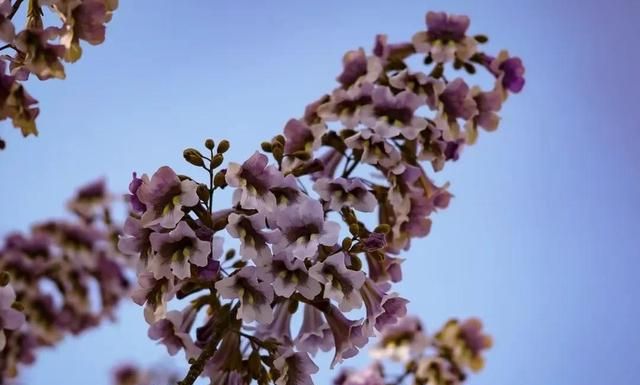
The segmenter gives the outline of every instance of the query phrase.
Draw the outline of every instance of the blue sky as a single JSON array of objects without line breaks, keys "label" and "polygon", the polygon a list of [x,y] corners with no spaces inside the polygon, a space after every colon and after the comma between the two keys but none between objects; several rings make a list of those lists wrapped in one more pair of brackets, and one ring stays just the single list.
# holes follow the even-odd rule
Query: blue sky
[{"label": "blue sky", "polygon": [[[369,48],[376,33],[387,32],[393,40],[407,39],[422,26],[426,10],[443,10],[471,15],[473,33],[488,33],[492,50],[507,48],[524,59],[527,68],[525,92],[507,101],[500,130],[481,137],[477,145],[466,150],[461,160],[436,178],[450,181],[455,198],[449,209],[436,215],[431,236],[417,242],[406,256],[405,279],[398,289],[411,300],[410,310],[422,316],[432,331],[450,317],[480,316],[496,340],[483,373],[470,379],[470,385],[506,385],[636,383],[633,368],[640,367],[640,335],[636,332],[640,237],[637,218],[640,174],[637,146],[640,137],[636,90],[640,77],[634,67],[640,58],[635,42],[639,32],[640,2],[628,0],[510,1],[340,1],[216,2],[201,0],[170,2],[124,0],[109,27],[106,44],[85,50],[83,60],[67,68],[68,80],[29,85],[31,91],[41,102],[40,137],[24,140],[3,121],[1,129],[9,147],[0,156],[0,233],[24,228],[37,219],[64,214],[64,203],[77,185],[104,175],[114,191],[125,191],[132,169],[148,173],[165,164],[187,172],[181,154],[184,147],[199,146],[205,137],[232,140],[231,157],[242,160],[264,140],[279,132],[290,117],[300,115],[306,104],[333,87],[343,52],[361,46]],[[123,306],[118,324],[64,342],[57,350],[40,353],[38,365],[24,373],[26,384],[108,384],[106,373],[113,363],[129,359],[144,363],[166,363],[164,348],[147,339],[141,308]],[[324,359],[316,384],[329,384],[331,375]],[[346,364],[363,363],[364,356]]]}]

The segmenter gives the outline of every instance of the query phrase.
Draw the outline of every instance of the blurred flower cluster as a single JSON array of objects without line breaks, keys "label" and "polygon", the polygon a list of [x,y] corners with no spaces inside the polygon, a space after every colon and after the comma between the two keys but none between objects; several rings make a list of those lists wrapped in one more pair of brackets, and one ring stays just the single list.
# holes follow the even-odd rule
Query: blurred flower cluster
[{"label": "blurred flower cluster", "polygon": [[[376,346],[372,349],[371,354],[376,360],[370,366],[359,370],[345,369],[335,378],[334,385],[399,385],[405,383],[420,385],[457,385],[463,383],[469,373],[479,371],[483,365],[482,352],[492,346],[492,339],[482,332],[482,323],[476,319],[469,319],[462,322],[454,319],[447,322],[443,328],[432,336],[428,336],[419,319],[415,317],[407,316],[394,325],[387,327],[382,333]],[[395,362],[400,364],[400,374],[390,374],[387,370]],[[384,360],[390,361],[386,367]]]},{"label": "blurred flower cluster", "polygon": [[[464,380],[466,369],[477,370],[482,366],[482,351],[490,345],[477,320],[451,321],[436,335],[428,339],[417,320],[405,317],[407,300],[392,291],[392,284],[402,280],[400,251],[408,250],[413,238],[429,235],[431,214],[448,206],[451,196],[446,186],[437,186],[428,174],[459,158],[462,148],[475,142],[480,128],[489,131],[497,129],[500,108],[510,93],[519,92],[524,84],[522,62],[504,52],[492,57],[479,49],[488,40],[484,35],[468,36],[468,17],[428,12],[425,28],[407,42],[389,43],[383,34],[376,37],[371,55],[360,49],[345,54],[337,88],[307,106],[302,118],[288,120],[283,131],[242,163],[224,163],[230,142],[207,139],[202,150],[191,148],[184,150],[185,161],[204,171],[205,178],[177,174],[166,165],[150,175],[133,176],[128,200],[132,209],[119,242],[120,251],[137,259],[137,284],[132,299],[143,307],[150,338],[165,345],[170,355],[183,352],[191,366],[180,385],[192,384],[201,374],[210,378],[212,384],[312,384],[311,377],[318,369],[312,358],[319,351],[334,351],[331,367],[355,355],[377,334],[383,337],[378,353],[409,362],[407,371],[420,384],[453,384]],[[493,79],[486,89],[478,85],[470,86],[465,79],[479,68],[486,69]],[[355,378],[383,376],[375,366],[362,373],[345,375],[342,383],[379,383]],[[232,206],[218,204],[220,189],[232,189]],[[410,67],[417,57],[427,72]],[[296,318],[301,327],[294,333],[291,329]]]},{"label": "blurred flower cluster", "polygon": [[68,334],[76,335],[99,325],[102,320],[112,318],[116,305],[128,296],[130,284],[127,274],[131,270],[130,263],[115,247],[121,228],[111,220],[110,205],[111,197],[105,187],[104,181],[98,181],[81,188],[68,204],[68,208],[75,214],[75,220],[52,220],[34,225],[29,233],[14,233],[7,236],[0,250],[0,270],[2,274],[0,292],[0,327],[3,331],[0,340],[0,379],[11,378],[17,376],[19,365],[33,364],[37,348],[54,346]]},{"label": "blurred flower cluster", "polygon": [[113,371],[112,376],[112,385],[174,385],[178,379],[175,373],[170,370],[160,368],[142,369],[135,365],[129,363],[125,363],[116,367]]},{"label": "blurred flower cluster", "polygon": [[[37,135],[36,120],[39,113],[37,102],[26,90],[22,82],[27,80],[32,73],[40,80],[57,79],[65,79],[64,62],[75,62],[82,56],[81,40],[93,45],[101,44],[105,39],[105,24],[109,22],[113,12],[118,7],[118,0],[0,0],[0,121],[10,119],[14,127],[18,128],[24,136]],[[15,22],[16,17],[24,17],[24,26],[21,31]],[[60,20],[57,25],[48,26],[45,24],[54,19]],[[0,150],[5,147],[5,142],[0,138]]]}]

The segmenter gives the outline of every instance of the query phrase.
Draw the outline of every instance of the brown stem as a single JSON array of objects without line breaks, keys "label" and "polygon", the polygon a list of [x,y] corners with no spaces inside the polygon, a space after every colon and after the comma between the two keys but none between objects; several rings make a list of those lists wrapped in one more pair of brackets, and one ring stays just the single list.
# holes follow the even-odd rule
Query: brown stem
[{"label": "brown stem", "polygon": [[18,11],[21,5],[24,1],[25,0],[17,0],[13,5],[11,11],[7,17],[8,19],[12,19]]},{"label": "brown stem", "polygon": [[201,353],[195,361],[190,367],[188,372],[183,380],[176,383],[179,385],[193,385],[194,383],[203,371],[206,363],[214,354],[218,345],[222,332],[220,332],[213,335],[211,339],[205,347]]}]

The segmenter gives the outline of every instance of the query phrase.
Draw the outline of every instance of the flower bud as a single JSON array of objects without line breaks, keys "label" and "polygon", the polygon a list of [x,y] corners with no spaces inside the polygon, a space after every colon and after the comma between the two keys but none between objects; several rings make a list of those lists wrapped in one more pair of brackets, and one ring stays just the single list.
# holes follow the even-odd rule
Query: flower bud
[{"label": "flower bud", "polygon": [[351,248],[352,244],[352,239],[348,237],[345,237],[342,242],[342,249],[344,250],[348,250]]},{"label": "flower bud", "polygon": [[230,147],[230,142],[227,140],[223,140],[218,144],[217,153],[220,154],[224,153],[228,151]]},{"label": "flower bud", "polygon": [[273,145],[272,152],[274,157],[278,162],[282,161],[284,154],[284,150],[283,145],[278,142],[274,142]]},{"label": "flower bud", "polygon": [[280,135],[275,136],[273,140],[275,142],[277,142],[284,146],[286,142],[286,140],[284,136],[280,134]]},{"label": "flower bud", "polygon": [[204,161],[202,157],[202,156],[198,150],[192,148],[188,148],[183,152],[183,156],[186,161],[193,165],[200,167],[204,166]]},{"label": "flower bud", "polygon": [[220,153],[218,153],[212,158],[211,163],[211,168],[213,169],[219,167],[222,163],[224,159],[224,156]]},{"label": "flower bud", "polygon": [[272,150],[272,144],[270,142],[266,142],[266,141],[261,143],[261,147],[264,152],[270,153]]},{"label": "flower bud", "polygon": [[349,225],[349,229],[350,233],[356,236],[359,234],[360,228],[359,224],[357,223],[352,223]]},{"label": "flower bud", "polygon": [[229,260],[235,257],[236,253],[235,249],[230,249],[226,252],[225,256],[225,260]]},{"label": "flower bud", "polygon": [[379,224],[374,230],[374,232],[378,233],[387,234],[391,229],[389,225],[387,224]]},{"label": "flower bud", "polygon": [[209,187],[204,184],[199,184],[196,191],[198,196],[203,202],[207,202],[209,198]]},{"label": "flower bud", "polygon": [[223,169],[216,173],[214,177],[214,187],[216,187],[223,188],[227,186],[226,177],[225,179],[226,173],[226,169]]},{"label": "flower bud", "polygon": [[489,39],[488,38],[486,35],[478,34],[479,35],[475,35],[474,38],[477,42],[482,44],[483,43],[487,43]]},{"label": "flower bud", "polygon": [[352,255],[350,256],[351,260],[351,264],[347,267],[351,270],[353,270],[357,271],[361,270],[363,265],[362,262],[359,257],[355,256],[356,255]]}]

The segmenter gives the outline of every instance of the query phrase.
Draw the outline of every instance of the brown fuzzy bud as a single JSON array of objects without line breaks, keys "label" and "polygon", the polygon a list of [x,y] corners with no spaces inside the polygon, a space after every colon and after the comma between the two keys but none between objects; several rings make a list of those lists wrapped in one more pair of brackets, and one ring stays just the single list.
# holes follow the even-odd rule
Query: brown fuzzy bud
[{"label": "brown fuzzy bud", "polygon": [[226,169],[223,169],[216,173],[214,177],[214,186],[216,187],[223,188],[227,186],[226,177]]},{"label": "brown fuzzy bud", "polygon": [[273,140],[275,142],[277,142],[284,146],[286,142],[286,140],[284,136],[280,134],[280,135],[275,136]]},{"label": "brown fuzzy bud", "polygon": [[391,229],[391,227],[387,224],[379,224],[374,230],[374,232],[385,234],[389,233]]},{"label": "brown fuzzy bud", "polygon": [[224,260],[229,260],[235,257],[236,253],[235,249],[229,249],[226,253],[224,258],[226,259]]},{"label": "brown fuzzy bud", "polygon": [[261,143],[261,149],[265,152],[270,153],[272,150],[272,143],[266,141]]},{"label": "brown fuzzy bud", "polygon": [[283,145],[278,142],[274,142],[273,144],[272,151],[274,158],[279,162],[281,162],[283,158],[284,154],[284,150]]},{"label": "brown fuzzy bud", "polygon": [[205,147],[210,150],[213,150],[215,147],[215,143],[213,139],[208,138],[205,142]]},{"label": "brown fuzzy bud", "polygon": [[351,260],[351,263],[349,267],[347,267],[351,270],[353,270],[357,271],[361,270],[363,265],[361,260],[357,256],[353,255],[350,256]]},{"label": "brown fuzzy bud", "polygon": [[230,142],[227,140],[222,140],[218,145],[217,149],[217,153],[220,154],[224,153],[228,151],[230,147]]},{"label": "brown fuzzy bud", "polygon": [[187,148],[189,149],[184,150],[183,155],[184,159],[191,164],[200,167],[204,166],[204,161],[201,153],[197,150],[192,148]]},{"label": "brown fuzzy bud", "polygon": [[349,230],[351,234],[356,235],[358,235],[360,230],[360,227],[358,223],[351,223],[349,226]]},{"label": "brown fuzzy bud", "polygon": [[352,244],[352,239],[348,237],[345,237],[342,242],[342,249],[344,250],[348,250],[351,248]]},{"label": "brown fuzzy bud", "polygon": [[196,191],[198,196],[203,202],[207,202],[209,199],[210,195],[209,187],[204,184],[199,184]]},{"label": "brown fuzzy bud", "polygon": [[212,158],[211,163],[211,169],[219,167],[222,163],[224,159],[224,157],[221,153],[218,153]]}]

